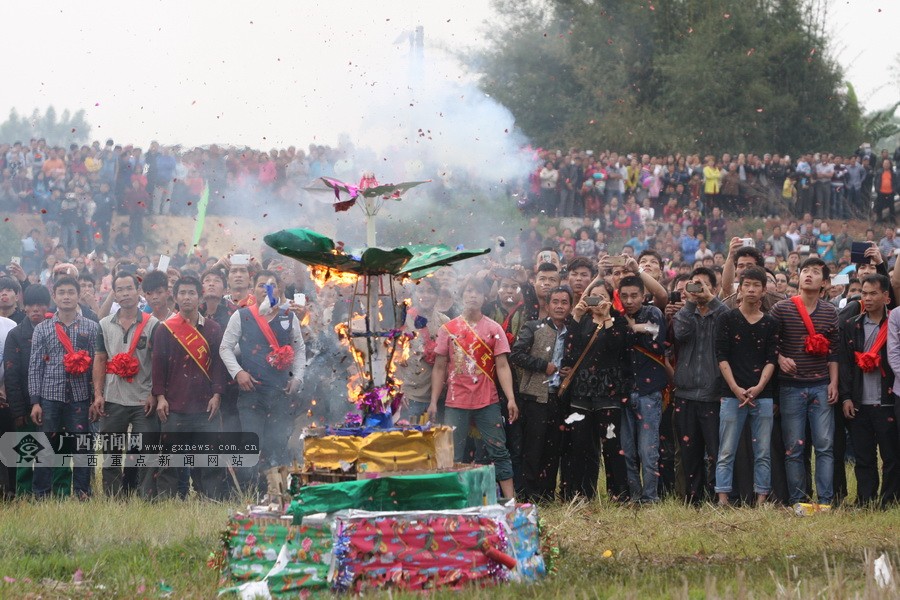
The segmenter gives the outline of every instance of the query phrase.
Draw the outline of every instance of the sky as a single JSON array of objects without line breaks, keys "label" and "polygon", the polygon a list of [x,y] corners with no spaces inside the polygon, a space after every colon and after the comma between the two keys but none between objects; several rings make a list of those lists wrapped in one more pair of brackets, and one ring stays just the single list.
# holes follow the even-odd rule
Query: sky
[{"label": "sky", "polygon": [[[408,131],[415,119],[426,132],[437,117],[418,107],[415,117],[405,116],[404,108],[416,103],[416,93],[409,88],[409,50],[405,33],[422,24],[426,34],[426,78],[449,85],[472,80],[441,48],[458,50],[483,47],[485,31],[497,20],[488,0],[346,2],[276,1],[260,4],[197,0],[117,2],[100,1],[76,3],[47,0],[5,4],[0,34],[6,48],[0,97],[0,117],[14,106],[24,115],[52,104],[58,111],[85,108],[93,139],[113,138],[122,142],[196,145],[214,143],[237,144],[263,148],[337,143],[339,134],[389,136]],[[835,40],[832,50],[867,109],[880,108],[900,98],[898,86],[886,84],[885,72],[898,54],[893,40],[900,17],[898,0],[830,0],[827,25]]]}]

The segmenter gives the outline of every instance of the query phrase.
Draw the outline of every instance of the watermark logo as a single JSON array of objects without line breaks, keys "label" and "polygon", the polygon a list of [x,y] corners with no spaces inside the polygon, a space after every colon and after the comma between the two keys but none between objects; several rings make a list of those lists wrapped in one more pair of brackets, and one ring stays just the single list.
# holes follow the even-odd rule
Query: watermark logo
[{"label": "watermark logo", "polygon": [[13,448],[18,455],[17,465],[35,463],[41,463],[38,454],[46,447],[38,441],[32,434],[25,434]]}]

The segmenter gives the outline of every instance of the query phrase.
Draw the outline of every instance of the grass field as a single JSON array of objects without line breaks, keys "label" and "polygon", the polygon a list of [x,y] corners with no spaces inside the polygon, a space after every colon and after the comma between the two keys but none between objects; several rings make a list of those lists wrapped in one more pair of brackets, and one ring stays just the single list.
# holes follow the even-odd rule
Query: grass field
[{"label": "grass field", "polygon": [[[465,596],[488,598],[900,598],[900,586],[881,590],[873,580],[871,562],[885,551],[894,565],[900,565],[900,508],[885,512],[848,509],[801,518],[782,508],[745,509],[687,508],[674,502],[638,509],[593,502],[546,506],[541,513],[560,550],[556,574],[540,585],[471,590]],[[207,557],[214,549],[232,506],[199,501],[148,503],[140,501],[114,502],[98,499],[85,502],[72,501],[16,502],[0,504],[0,598],[161,598],[212,598],[216,596],[218,573],[206,566]]]}]

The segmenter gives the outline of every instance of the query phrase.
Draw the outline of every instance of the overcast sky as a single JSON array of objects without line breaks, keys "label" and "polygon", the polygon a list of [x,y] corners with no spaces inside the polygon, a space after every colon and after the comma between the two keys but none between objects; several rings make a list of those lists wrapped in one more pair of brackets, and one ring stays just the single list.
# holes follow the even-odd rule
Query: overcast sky
[{"label": "overcast sky", "polygon": [[[401,104],[409,100],[403,77],[394,75],[406,65],[407,43],[395,43],[404,32],[424,24],[431,60],[438,54],[436,47],[478,47],[493,17],[489,0],[344,2],[273,2],[258,4],[202,0],[176,1],[161,0],[69,2],[4,2],[0,33],[5,48],[0,93],[0,120],[12,106],[24,113],[53,104],[59,110],[85,108],[94,139],[113,137],[118,141],[145,144],[151,139],[182,144],[232,143],[264,148],[336,142],[339,132],[358,133],[363,126],[373,99]],[[900,0],[831,0],[828,24],[836,39],[833,50],[867,109],[881,107],[900,97],[900,88],[884,79],[899,50],[895,42],[900,16]],[[452,80],[465,76],[448,61],[432,67],[430,76]]]}]

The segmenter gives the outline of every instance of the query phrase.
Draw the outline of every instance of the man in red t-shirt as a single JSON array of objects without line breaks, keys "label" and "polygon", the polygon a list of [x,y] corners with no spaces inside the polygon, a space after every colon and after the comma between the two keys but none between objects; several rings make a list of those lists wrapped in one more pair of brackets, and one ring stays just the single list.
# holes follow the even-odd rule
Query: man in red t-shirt
[{"label": "man in red t-shirt", "polygon": [[448,389],[446,399],[446,422],[454,427],[455,462],[463,462],[470,424],[474,423],[483,440],[487,455],[495,465],[496,473],[504,498],[514,498],[512,463],[507,449],[503,417],[500,410],[498,393],[494,378],[495,374],[508,401],[507,405],[510,423],[518,419],[518,409],[515,400],[511,370],[507,359],[510,349],[504,330],[498,323],[483,315],[482,307],[488,294],[487,283],[472,276],[462,287],[463,314],[442,326],[437,336],[436,359],[432,375],[431,401],[427,412],[433,420],[437,410],[437,401],[446,384]]}]

